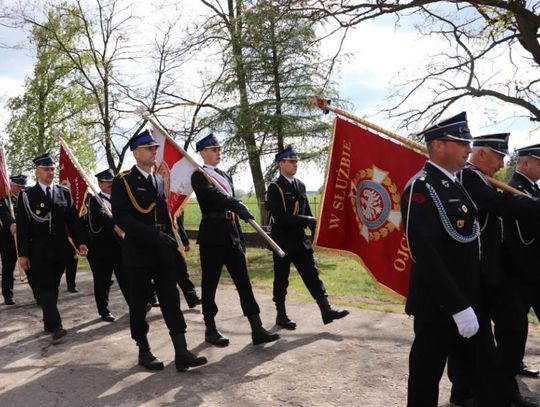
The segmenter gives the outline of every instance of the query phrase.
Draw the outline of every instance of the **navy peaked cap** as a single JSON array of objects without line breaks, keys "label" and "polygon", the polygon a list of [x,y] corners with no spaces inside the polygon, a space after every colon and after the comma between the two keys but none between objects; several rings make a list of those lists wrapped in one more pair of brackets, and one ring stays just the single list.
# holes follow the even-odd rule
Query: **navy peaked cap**
[{"label": "navy peaked cap", "polygon": [[96,174],[95,173],[95,177],[99,180],[97,181],[111,181],[113,180],[115,175],[114,174],[113,170],[109,169],[107,169],[105,170],[100,172]]},{"label": "navy peaked cap", "polygon": [[10,181],[14,184],[16,184],[20,186],[26,186],[27,182],[27,176],[22,174],[18,174],[20,175],[14,175],[10,176]]},{"label": "navy peaked cap", "polygon": [[144,130],[144,131],[132,137],[129,141],[130,150],[133,151],[139,147],[146,147],[159,146],[159,144],[150,133],[149,130]]},{"label": "navy peaked cap", "polygon": [[523,147],[522,148],[515,150],[518,152],[518,156],[520,157],[525,156],[531,156],[540,159],[540,144],[536,144],[531,146]]},{"label": "navy peaked cap", "polygon": [[502,155],[508,155],[508,140],[511,133],[498,133],[494,134],[483,135],[478,137],[473,138],[473,147],[485,147],[489,148],[498,153]]},{"label": "navy peaked cap", "polygon": [[197,142],[196,145],[196,151],[199,152],[205,149],[206,148],[216,147],[220,147],[221,146],[218,139],[211,133]]},{"label": "navy peaked cap", "polygon": [[299,160],[298,154],[296,152],[293,148],[293,147],[289,145],[283,150],[279,152],[275,155],[275,162],[279,162],[283,160],[288,160],[295,161]]},{"label": "navy peaked cap", "polygon": [[450,118],[444,120],[432,126],[425,129],[417,135],[424,137],[426,142],[443,137],[465,141],[471,141],[472,137],[468,125],[466,112],[463,112]]},{"label": "navy peaked cap", "polygon": [[36,167],[55,167],[56,163],[53,157],[48,153],[36,157],[32,160],[34,163]]}]

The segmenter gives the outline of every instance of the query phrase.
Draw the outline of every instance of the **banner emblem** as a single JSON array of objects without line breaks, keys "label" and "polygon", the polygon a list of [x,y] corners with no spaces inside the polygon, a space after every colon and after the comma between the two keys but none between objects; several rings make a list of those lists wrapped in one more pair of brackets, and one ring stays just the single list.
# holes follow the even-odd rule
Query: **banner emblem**
[{"label": "banner emblem", "polygon": [[360,235],[368,242],[384,238],[395,229],[399,229],[401,218],[399,203],[400,197],[396,186],[389,177],[387,172],[373,165],[372,168],[367,168],[359,171],[352,181],[350,197],[352,206],[356,215]]}]

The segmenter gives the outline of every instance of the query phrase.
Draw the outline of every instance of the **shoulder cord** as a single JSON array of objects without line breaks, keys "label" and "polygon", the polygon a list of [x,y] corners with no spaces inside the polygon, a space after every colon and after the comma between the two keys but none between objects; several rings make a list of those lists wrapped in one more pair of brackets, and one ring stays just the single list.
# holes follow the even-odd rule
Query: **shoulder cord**
[{"label": "shoulder cord", "polygon": [[49,211],[45,217],[41,217],[33,213],[33,212],[30,208],[30,206],[27,194],[24,191],[23,196],[23,201],[25,209],[30,220],[30,218],[31,218],[37,222],[39,223],[43,223],[48,221],[50,222],[52,218],[51,211]]},{"label": "shoulder cord", "polygon": [[528,246],[535,242],[535,238],[531,238],[528,242],[526,242],[522,235],[519,224],[519,222],[516,218],[515,222],[517,230],[520,240],[521,241],[523,245]]},{"label": "shoulder cord", "polygon": [[409,247],[409,253],[410,251],[412,261],[416,263],[416,262],[413,256],[412,249],[409,243],[408,233],[409,229],[410,210],[411,208],[412,197],[415,181],[416,183],[417,178],[415,178],[412,182],[411,184],[408,203],[407,212],[406,233],[407,246]]},{"label": "shoulder cord", "polygon": [[[287,210],[284,195],[284,193],[281,187],[275,182],[274,182],[270,184],[273,185],[271,184],[275,185],[278,189],[279,193],[280,193],[283,206],[285,213]],[[295,204],[293,211],[293,215],[298,215],[299,211],[299,201],[296,201]]]},{"label": "shoulder cord", "polygon": [[[91,211],[89,207],[87,212],[88,214],[88,222],[90,230],[93,234],[98,234],[102,231],[103,227],[103,225],[100,226],[98,230],[94,229],[92,222],[92,220]],[[90,206],[90,200],[88,203],[88,206]]]},{"label": "shoulder cord", "polygon": [[147,214],[151,212],[155,208],[156,204],[155,202],[151,203],[147,208],[142,208],[138,203],[131,190],[127,181],[124,176],[122,177],[128,196],[132,204],[137,211],[143,214]]},{"label": "shoulder cord", "polygon": [[480,234],[480,227],[477,220],[475,220],[473,225],[473,229],[470,235],[466,236],[459,233],[452,225],[447,215],[442,203],[435,190],[430,184],[426,182],[426,186],[431,197],[436,207],[444,227],[448,234],[455,240],[461,243],[469,243],[477,239]]}]

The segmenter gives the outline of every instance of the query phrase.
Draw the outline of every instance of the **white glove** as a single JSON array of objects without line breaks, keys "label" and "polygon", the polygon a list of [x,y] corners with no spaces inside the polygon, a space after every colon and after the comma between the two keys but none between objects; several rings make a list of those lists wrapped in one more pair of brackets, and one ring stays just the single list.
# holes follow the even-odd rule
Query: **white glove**
[{"label": "white glove", "polygon": [[464,310],[457,313],[452,316],[457,326],[460,335],[465,338],[469,338],[473,336],[477,333],[479,329],[479,325],[478,320],[474,311],[470,306]]}]

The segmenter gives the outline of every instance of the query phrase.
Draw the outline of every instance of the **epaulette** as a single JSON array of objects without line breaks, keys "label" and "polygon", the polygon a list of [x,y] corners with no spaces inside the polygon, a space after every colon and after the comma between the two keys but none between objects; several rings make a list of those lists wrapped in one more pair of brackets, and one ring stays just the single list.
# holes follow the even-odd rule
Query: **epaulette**
[{"label": "epaulette", "polygon": [[412,182],[416,181],[425,182],[426,173],[424,169],[422,169],[413,176],[412,176],[404,187],[403,190],[404,191],[410,186]]},{"label": "epaulette", "polygon": [[57,184],[56,185],[58,186],[69,191],[70,190],[68,186],[67,185],[59,184],[61,183]]},{"label": "epaulette", "polygon": [[117,176],[120,178],[122,178],[131,173],[131,170],[127,170],[120,172]]}]

